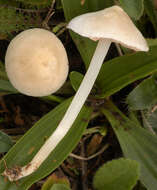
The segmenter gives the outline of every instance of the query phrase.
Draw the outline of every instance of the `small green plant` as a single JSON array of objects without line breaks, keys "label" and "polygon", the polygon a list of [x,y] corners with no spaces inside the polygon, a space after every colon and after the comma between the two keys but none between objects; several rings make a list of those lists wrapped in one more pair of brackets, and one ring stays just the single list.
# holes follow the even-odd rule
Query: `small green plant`
[{"label": "small green plant", "polygon": [[35,27],[39,27],[40,25],[33,15],[29,13],[26,13],[19,9],[19,11],[16,7],[2,6],[0,4],[0,36],[2,36],[5,40],[5,35],[7,38],[8,34],[10,37],[11,33],[16,32],[30,28]]},{"label": "small green plant", "polygon": [[100,190],[108,189],[109,190],[116,190],[117,188],[120,190],[132,190],[133,188],[136,184],[139,177],[139,166],[138,162],[132,160],[121,158],[122,159],[114,160],[108,162],[99,168],[94,177],[93,184],[95,189]]}]

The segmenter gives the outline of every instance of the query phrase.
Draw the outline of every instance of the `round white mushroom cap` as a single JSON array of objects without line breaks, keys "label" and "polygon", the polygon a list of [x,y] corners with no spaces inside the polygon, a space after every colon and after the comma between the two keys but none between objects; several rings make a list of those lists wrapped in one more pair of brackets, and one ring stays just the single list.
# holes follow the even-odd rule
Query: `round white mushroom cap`
[{"label": "round white mushroom cap", "polygon": [[93,40],[97,40],[105,38],[110,39],[115,42],[120,43],[124,46],[137,51],[148,51],[148,47],[146,41],[139,30],[138,30],[129,17],[123,10],[121,7],[117,6],[113,6],[100,11],[89,13],[88,13],[78,16],[71,20],[67,27],[71,29],[82,36],[87,37]]},{"label": "round white mushroom cap", "polygon": [[32,96],[46,96],[57,91],[61,87],[65,81],[67,77],[69,68],[67,55],[64,47],[59,39],[52,33],[44,29],[34,28],[35,29],[30,29],[22,32],[15,37],[10,43],[7,50],[5,60],[5,65],[7,74],[13,86],[20,92],[27,95]]}]

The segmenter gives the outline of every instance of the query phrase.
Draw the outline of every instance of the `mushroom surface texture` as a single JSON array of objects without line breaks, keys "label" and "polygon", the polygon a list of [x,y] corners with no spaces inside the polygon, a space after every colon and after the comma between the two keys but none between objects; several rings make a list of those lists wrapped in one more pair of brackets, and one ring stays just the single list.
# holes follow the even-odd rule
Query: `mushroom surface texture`
[{"label": "mushroom surface texture", "polygon": [[46,96],[57,91],[61,87],[65,81],[67,77],[68,73],[68,60],[66,52],[64,47],[59,39],[52,33],[44,29],[35,28],[33,29],[26,30],[17,35],[10,43],[7,50],[5,60],[5,65],[7,74],[9,79],[14,87],[20,92],[27,95],[32,96]]},{"label": "mushroom surface texture", "polygon": [[79,16],[72,19],[68,25],[68,28],[81,35],[82,36],[87,37],[93,40],[97,40],[107,38],[105,39],[109,39],[113,42],[121,43],[124,46],[131,49],[138,51],[148,51],[148,46],[145,40],[140,31],[139,31],[131,20],[129,16],[125,13],[121,7],[117,6],[112,6],[114,7],[107,8],[103,10],[91,13],[87,13]]}]

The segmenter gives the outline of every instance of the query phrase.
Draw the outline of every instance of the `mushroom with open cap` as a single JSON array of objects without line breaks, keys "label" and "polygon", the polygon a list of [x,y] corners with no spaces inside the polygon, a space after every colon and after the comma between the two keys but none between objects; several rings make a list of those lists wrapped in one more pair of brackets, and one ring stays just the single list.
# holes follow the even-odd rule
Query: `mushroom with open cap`
[{"label": "mushroom with open cap", "polygon": [[64,137],[72,125],[81,109],[92,88],[100,69],[104,59],[110,46],[111,42],[117,42],[129,48],[133,49],[137,51],[148,51],[148,47],[146,42],[144,38],[140,32],[135,26],[127,14],[118,6],[114,6],[97,12],[84,14],[73,19],[71,21],[68,25],[68,28],[73,30],[81,35],[89,38],[93,40],[99,40],[98,44],[90,64],[87,72],[81,84],[72,101],[63,118],[54,132],[48,139],[35,156],[32,161],[25,166],[21,168],[21,173],[17,176],[12,176],[8,174],[5,170],[4,174],[11,180],[17,180],[30,174],[37,169],[48,156],[57,145]]},{"label": "mushroom with open cap", "polygon": [[69,69],[67,55],[64,47],[61,42],[53,33],[43,29],[37,28],[26,30],[16,36],[10,43],[7,50],[5,60],[5,64],[6,70],[8,77],[15,88],[20,92],[27,95],[32,96],[46,96],[51,94],[55,92],[62,86],[66,79],[68,74],[68,67]]}]

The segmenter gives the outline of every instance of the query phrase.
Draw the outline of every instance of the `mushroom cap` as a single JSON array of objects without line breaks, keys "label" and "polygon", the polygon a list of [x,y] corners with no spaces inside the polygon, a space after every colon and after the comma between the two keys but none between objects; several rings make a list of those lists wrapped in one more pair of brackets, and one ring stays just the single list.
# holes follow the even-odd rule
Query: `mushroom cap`
[{"label": "mushroom cap", "polygon": [[52,33],[46,30],[38,28],[26,30],[16,36],[10,43],[7,50],[5,58],[5,65],[7,74],[13,86],[20,92],[27,95],[32,96],[46,96],[57,91],[61,87],[65,81],[67,77],[69,68],[67,55],[64,47],[59,39]]},{"label": "mushroom cap", "polygon": [[82,36],[87,37],[93,40],[97,40],[106,38],[118,43],[120,43],[124,46],[131,49],[138,51],[148,51],[148,47],[146,41],[139,30],[138,30],[129,17],[123,10],[121,7],[117,6],[113,6],[100,11],[89,13],[87,13],[76,17],[70,21],[67,27]]}]

